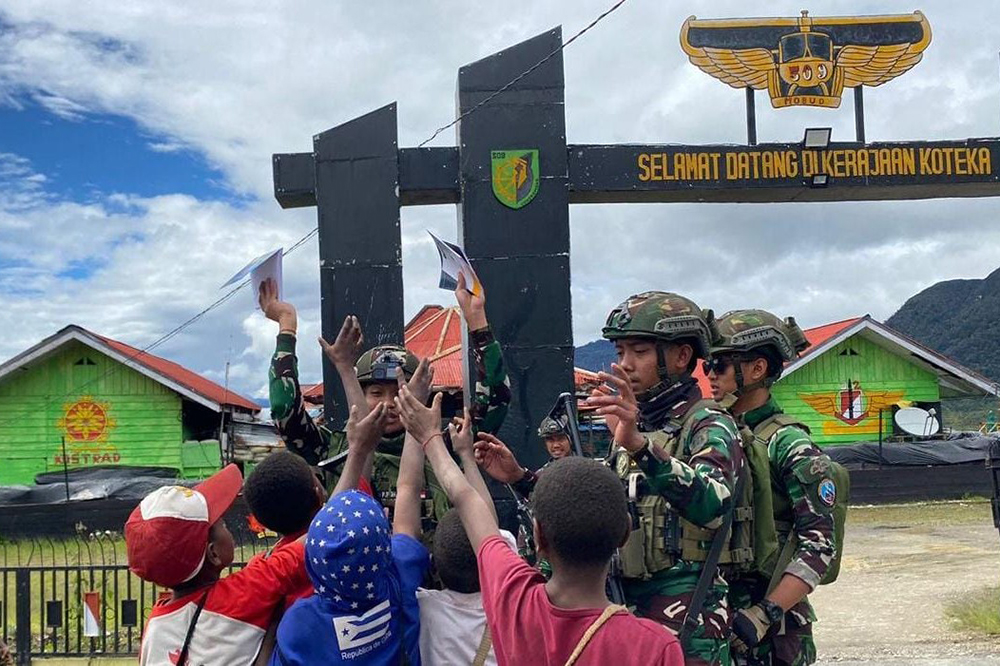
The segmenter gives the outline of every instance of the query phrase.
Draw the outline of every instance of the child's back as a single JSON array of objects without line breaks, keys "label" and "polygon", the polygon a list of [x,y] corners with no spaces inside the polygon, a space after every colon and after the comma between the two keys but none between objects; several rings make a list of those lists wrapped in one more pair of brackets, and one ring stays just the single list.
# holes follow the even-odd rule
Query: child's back
[{"label": "child's back", "polygon": [[[682,666],[684,662],[679,643],[664,627],[650,620],[637,618],[620,607],[570,609],[558,608],[548,599],[545,576],[519,558],[499,536],[493,536],[482,542],[478,555],[484,602],[490,615],[495,649],[506,664],[565,664],[576,649],[581,648],[576,665],[638,664]],[[594,630],[587,643],[583,641],[593,626]]]},{"label": "child's back", "polygon": [[[452,509],[444,515],[438,525],[433,546],[433,559],[444,589],[418,589],[417,596],[420,608],[420,652],[423,666],[442,666],[453,664],[495,665],[497,661],[487,629],[486,615],[483,606],[476,557],[456,511]],[[502,536],[512,551],[516,553],[516,540],[509,532],[501,531]]]},{"label": "child's back", "polygon": [[416,539],[406,535],[391,536],[389,525],[379,504],[365,494],[352,490],[333,496],[313,521],[306,536],[306,567],[316,591],[314,595],[296,602],[285,614],[278,628],[276,646],[270,664],[275,665],[340,664],[338,663],[399,665],[407,629],[416,627],[418,612],[414,594],[429,564],[426,550]]}]

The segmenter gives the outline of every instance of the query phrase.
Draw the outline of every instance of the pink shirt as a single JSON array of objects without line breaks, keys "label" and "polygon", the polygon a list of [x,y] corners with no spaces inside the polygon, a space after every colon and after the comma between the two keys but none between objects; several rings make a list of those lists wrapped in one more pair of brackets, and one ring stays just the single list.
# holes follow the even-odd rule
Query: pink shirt
[{"label": "pink shirt", "polygon": [[[548,599],[543,576],[517,556],[499,536],[491,536],[482,542],[478,554],[478,564],[483,604],[492,635],[495,654],[500,665],[539,664],[563,666],[588,628],[601,614],[604,609],[566,609],[555,607]],[[611,617],[595,634],[576,662],[577,666],[604,666],[608,664],[642,664],[672,666],[683,666],[684,660],[680,646],[675,637],[662,626],[650,620],[636,618],[630,614],[620,613]]]}]

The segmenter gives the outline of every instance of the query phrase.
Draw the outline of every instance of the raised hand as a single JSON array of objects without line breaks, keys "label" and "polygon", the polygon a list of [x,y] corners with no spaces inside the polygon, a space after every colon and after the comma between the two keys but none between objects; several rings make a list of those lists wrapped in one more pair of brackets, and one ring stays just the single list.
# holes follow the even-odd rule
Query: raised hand
[{"label": "raised hand", "polygon": [[345,320],[333,344],[329,344],[321,336],[318,340],[323,352],[336,369],[353,368],[361,354],[363,350],[364,338],[359,321],[356,316],[348,315]]},{"label": "raised hand", "polygon": [[519,482],[524,476],[524,470],[504,442],[492,434],[480,432],[478,436],[480,440],[475,443],[474,450],[476,461],[490,476],[500,482],[509,484]]},{"label": "raised hand", "polygon": [[468,408],[466,408],[462,419],[455,418],[448,428],[453,449],[459,457],[471,456],[475,456],[473,441],[474,437],[471,422],[471,417]]},{"label": "raised hand", "polygon": [[346,436],[349,449],[365,455],[371,452],[376,446],[382,436],[388,411],[384,403],[379,403],[375,408],[371,409],[367,415],[362,418],[361,413],[357,405],[352,405],[350,410],[349,417],[346,427]]},{"label": "raised hand", "polygon": [[261,283],[258,295],[258,302],[262,311],[267,318],[279,323],[281,330],[295,331],[297,327],[297,316],[295,308],[291,304],[278,300],[278,288],[273,279],[269,278]]},{"label": "raised hand", "polygon": [[[416,370],[409,381],[406,384],[410,391],[422,404],[426,404],[432,387],[434,373],[434,369],[431,365],[429,359],[425,357],[421,359]],[[402,375],[400,375],[400,381],[402,381]]]},{"label": "raised hand", "polygon": [[459,306],[466,321],[467,326],[470,331],[478,330],[486,327],[488,324],[485,312],[485,294],[484,292],[477,296],[469,292],[466,287],[467,283],[464,273],[459,273],[458,282],[455,293]]},{"label": "raised hand", "polygon": [[441,393],[436,394],[430,407],[425,406],[414,394],[407,385],[402,385],[395,399],[396,409],[405,428],[419,443],[424,444],[433,436],[441,433],[441,403],[442,397]]},{"label": "raised hand", "polygon": [[587,399],[587,404],[598,407],[596,414],[604,416],[615,443],[630,451],[637,451],[646,443],[638,428],[638,405],[627,374],[618,364],[612,364],[612,373],[600,372],[599,377],[605,384],[601,389],[592,393],[591,397]]}]

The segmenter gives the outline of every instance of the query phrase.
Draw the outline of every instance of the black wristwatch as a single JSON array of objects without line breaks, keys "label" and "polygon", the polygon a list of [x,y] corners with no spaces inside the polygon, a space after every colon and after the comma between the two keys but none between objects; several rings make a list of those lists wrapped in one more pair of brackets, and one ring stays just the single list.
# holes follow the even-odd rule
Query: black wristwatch
[{"label": "black wristwatch", "polygon": [[784,611],[781,606],[765,598],[758,604],[764,612],[768,620],[772,625],[780,623],[784,615]]},{"label": "black wristwatch", "polygon": [[633,453],[629,451],[629,455],[635,463],[644,468],[650,463],[654,461],[655,459],[650,449],[650,443],[647,439],[642,447],[637,451]]}]

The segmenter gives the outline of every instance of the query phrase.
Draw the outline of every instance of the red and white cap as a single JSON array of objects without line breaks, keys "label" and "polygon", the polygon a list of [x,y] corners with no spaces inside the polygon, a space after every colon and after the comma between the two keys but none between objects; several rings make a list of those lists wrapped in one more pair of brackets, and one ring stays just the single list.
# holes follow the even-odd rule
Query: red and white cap
[{"label": "red and white cap", "polygon": [[232,463],[194,487],[168,486],[160,488],[148,494],[133,511],[124,527],[129,567],[140,578],[168,588],[175,587],[193,578],[201,569],[206,553],[210,528],[225,514],[239,494],[242,484],[242,476],[238,467]]}]

